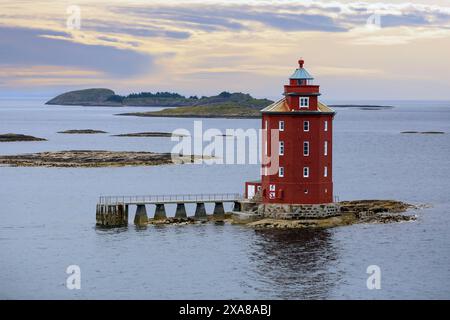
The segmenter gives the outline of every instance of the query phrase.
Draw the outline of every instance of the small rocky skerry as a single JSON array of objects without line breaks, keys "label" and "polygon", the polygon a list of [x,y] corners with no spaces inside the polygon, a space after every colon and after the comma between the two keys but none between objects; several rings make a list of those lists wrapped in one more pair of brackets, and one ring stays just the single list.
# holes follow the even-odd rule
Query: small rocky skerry
[{"label": "small rocky skerry", "polygon": [[421,131],[423,132],[417,131],[402,131],[401,134],[432,134],[430,135],[435,134],[445,134],[445,132],[441,131]]},{"label": "small rocky skerry", "polygon": [[121,134],[111,135],[114,137],[184,137],[184,135],[176,134],[169,132],[138,132],[136,133],[131,133]]},{"label": "small rocky skerry", "polygon": [[103,134],[108,133],[102,130],[86,129],[73,129],[69,130],[61,131],[57,132],[60,134]]},{"label": "small rocky skerry", "polygon": [[[352,201],[343,201],[333,204],[334,212],[324,205],[317,205],[318,211],[314,211],[313,207],[309,210],[302,206],[303,218],[299,218],[295,216],[296,209],[295,206],[277,207],[273,207],[268,210],[265,208],[262,214],[257,212],[261,212],[261,205],[257,205],[255,210],[248,215],[239,217],[247,225],[258,229],[263,228],[279,229],[294,228],[325,228],[349,225],[361,223],[386,223],[416,220],[416,216],[411,214],[404,214],[409,210],[419,209],[418,207],[404,202],[393,200],[354,200]],[[320,206],[324,206],[324,208],[319,208]]]},{"label": "small rocky skerry", "polygon": [[32,136],[30,135],[18,134],[12,133],[8,133],[6,134],[0,134],[0,142],[18,142],[37,141],[47,141],[46,139]]},{"label": "small rocky skerry", "polygon": [[[390,223],[416,220],[417,216],[407,211],[420,209],[420,207],[399,201],[391,200],[355,200],[351,201],[343,201],[332,204],[336,210],[328,212],[324,215],[318,213],[324,210],[305,210],[306,206],[301,208],[310,217],[301,218],[285,214],[295,212],[295,206],[286,205],[282,206],[278,205],[269,208],[261,207],[266,205],[244,201],[240,202],[238,206],[235,205],[232,212],[226,212],[215,209],[213,214],[207,216],[203,209],[203,214],[199,215],[196,209],[196,215],[187,217],[183,204],[183,217],[178,216],[178,207],[176,217],[166,217],[164,206],[158,203],[153,218],[148,218],[144,205],[138,205],[134,222],[137,226],[158,225],[178,225],[201,224],[210,222],[217,223],[228,223],[250,227],[256,229],[293,229],[316,228],[327,228],[364,223]],[[106,227],[126,226],[128,222],[128,205],[117,204],[97,209],[97,226]]]},{"label": "small rocky skerry", "polygon": [[141,152],[131,151],[115,151],[93,150],[70,150],[68,151],[46,152],[12,155],[0,155],[0,166],[27,167],[110,167],[133,166],[149,166],[169,164],[177,164],[194,163],[200,156],[182,155],[167,153]]}]

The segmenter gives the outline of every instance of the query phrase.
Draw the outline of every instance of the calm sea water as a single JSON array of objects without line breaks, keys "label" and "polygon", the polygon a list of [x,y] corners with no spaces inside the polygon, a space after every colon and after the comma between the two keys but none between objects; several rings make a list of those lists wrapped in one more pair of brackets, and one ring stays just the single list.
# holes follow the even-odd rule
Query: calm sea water
[{"label": "calm sea water", "polygon": [[[382,225],[366,224],[323,230],[257,231],[241,226],[208,224],[204,225],[151,227],[140,231],[130,224],[128,228],[105,231],[95,229],[95,205],[99,195],[223,192],[242,192],[244,181],[258,178],[258,165],[198,165],[110,168],[20,168],[0,167],[0,298],[117,299],[265,299],[420,298],[450,298],[450,165],[450,102],[390,102],[382,103],[396,105],[395,109],[374,111],[354,109],[339,109],[335,119],[334,142],[334,172],[335,194],[342,199],[394,199],[432,206],[413,213],[418,214],[418,221]],[[62,135],[55,132],[70,129],[101,129],[113,134],[146,131],[171,131],[177,128],[192,128],[194,119],[117,117],[113,115],[124,109],[45,106],[41,100],[0,100],[0,132],[24,133],[46,138],[47,142],[0,143],[0,155],[42,151],[84,149],[170,151],[174,143],[167,138],[118,138],[107,135]],[[258,120],[203,119],[203,128],[254,128],[260,125]],[[66,267],[75,264],[81,267],[81,290],[67,290],[66,285]],[[379,265],[382,274],[380,290],[367,290],[368,265]],[[399,134],[405,130],[428,131],[446,131],[444,135]],[[168,207],[169,216],[174,214],[174,208]]]}]

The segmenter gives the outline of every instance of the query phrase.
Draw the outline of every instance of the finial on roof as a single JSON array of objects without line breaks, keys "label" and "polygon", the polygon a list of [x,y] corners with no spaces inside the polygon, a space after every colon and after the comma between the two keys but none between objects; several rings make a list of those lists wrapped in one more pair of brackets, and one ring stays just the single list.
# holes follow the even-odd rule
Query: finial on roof
[{"label": "finial on roof", "polygon": [[300,60],[298,60],[299,66],[301,68],[303,68],[304,62],[303,58],[300,58]]}]

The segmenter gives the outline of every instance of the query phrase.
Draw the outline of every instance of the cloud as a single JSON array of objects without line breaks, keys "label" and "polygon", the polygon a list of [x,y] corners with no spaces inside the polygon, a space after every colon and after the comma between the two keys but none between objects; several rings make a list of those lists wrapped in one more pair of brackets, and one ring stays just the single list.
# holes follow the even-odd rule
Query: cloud
[{"label": "cloud", "polygon": [[39,29],[33,29],[9,27],[0,26],[0,60],[2,64],[23,66],[42,65],[68,66],[77,67],[81,69],[97,70],[105,73],[112,77],[127,77],[142,74],[147,72],[151,69],[153,60],[151,56],[140,53],[130,50],[119,49],[111,46],[99,45],[88,45],[75,42],[68,33]]},{"label": "cloud", "polygon": [[[351,83],[355,88],[364,89],[366,81],[391,78],[393,73],[400,77],[420,75],[434,70],[433,75],[442,83],[448,83],[450,73],[443,62],[449,49],[450,25],[450,8],[436,4],[419,5],[401,0],[388,2],[310,1],[283,0],[229,1],[164,0],[140,1],[99,0],[95,2],[84,0],[78,2],[82,10],[81,31],[65,31],[65,2],[39,1],[32,7],[23,0],[9,5],[0,12],[0,67],[2,72],[8,65],[8,78],[0,76],[0,82],[22,84],[24,88],[61,84],[85,86],[96,81],[102,81],[100,86],[109,86],[123,91],[178,90],[194,94],[206,94],[223,89],[250,90],[261,95],[279,93],[279,87],[295,66],[298,58],[302,55],[319,81],[331,79],[332,87],[336,87],[335,77],[345,78],[342,83]],[[367,20],[373,13],[381,16],[381,28],[367,28]],[[410,68],[413,59],[428,59],[426,69]],[[384,61],[375,66],[373,60]],[[56,72],[59,67],[65,72]]]},{"label": "cloud", "polygon": [[94,31],[103,33],[114,34],[123,34],[138,37],[142,37],[146,38],[157,37],[169,38],[178,39],[186,39],[190,37],[192,33],[185,31],[170,30],[166,30],[163,28],[144,24],[143,26],[129,24],[119,23],[116,21],[107,22],[103,21],[100,22],[92,19],[83,19],[82,29],[85,31]]},{"label": "cloud", "polygon": [[159,21],[163,20],[170,21],[170,24],[182,26],[188,26],[191,28],[211,32],[223,30],[236,31],[247,30],[250,28],[247,23],[256,22],[281,30],[290,31],[317,31],[338,32],[346,30],[326,14],[333,12],[339,12],[339,8],[322,8],[323,14],[307,13],[302,13],[303,6],[296,6],[294,13],[280,11],[284,7],[266,6],[268,7],[258,6],[242,5],[230,6],[204,5],[200,6],[194,5],[174,6],[127,7],[118,7],[113,10],[117,12],[124,12],[126,9],[128,14],[139,16],[142,19],[154,20]]},{"label": "cloud", "polygon": [[102,84],[106,75],[101,72],[61,66],[44,65],[26,66],[13,66],[0,64],[1,73],[0,76],[0,87],[16,87],[31,86],[35,87],[58,86],[62,86],[66,85],[77,86],[81,83],[85,86],[87,85]]},{"label": "cloud", "polygon": [[284,31],[312,31],[335,32],[339,32],[346,31],[346,28],[341,25],[331,17],[325,15],[317,14],[291,13],[283,13],[261,12],[236,13],[236,16],[243,19],[253,20]]},{"label": "cloud", "polygon": [[90,70],[85,70],[74,68],[63,67],[57,66],[43,66],[39,65],[27,67],[13,67],[6,65],[1,65],[2,72],[2,76],[7,77],[24,77],[47,78],[54,77],[67,78],[78,77],[95,76],[99,76],[103,75],[102,73]]},{"label": "cloud", "polygon": [[375,3],[370,5],[358,4],[351,4],[344,12],[341,18],[355,27],[359,27],[365,24],[368,18],[373,15],[377,15],[380,17],[381,27],[387,28],[392,27],[441,27],[450,24],[450,9],[445,7],[441,7],[430,5],[415,5],[410,3],[398,4]]},{"label": "cloud", "polygon": [[112,9],[116,12],[123,12],[125,11],[130,15],[138,16],[141,21],[150,22],[165,22],[171,25],[184,27],[188,27],[194,30],[198,29],[206,31],[231,30],[237,31],[245,29],[245,26],[228,14],[224,14],[223,8],[219,9],[214,6],[205,5],[199,6],[193,5],[167,6],[151,6],[139,7],[116,7]]},{"label": "cloud", "polygon": [[364,77],[371,76],[379,76],[385,74],[383,70],[372,68],[365,68],[343,67],[321,66],[315,68],[316,75],[321,76],[366,76]]},{"label": "cloud", "polygon": [[260,3],[244,4],[228,4],[210,2],[201,5],[197,4],[181,3],[175,6],[156,3],[146,5],[127,7],[123,6],[113,7],[111,10],[117,13],[125,13],[147,23],[156,22],[173,27],[186,28],[191,31],[200,30],[211,32],[222,31],[240,31],[252,29],[251,24],[256,22],[275,29],[286,31],[308,31],[339,32],[348,31],[352,28],[364,25],[369,17],[374,14],[379,14],[382,18],[383,27],[446,25],[450,23],[450,12],[448,8],[429,5],[374,3],[344,3],[334,2],[330,4],[318,1],[310,4],[303,4],[297,1],[287,2],[273,2],[261,1]]},{"label": "cloud", "polygon": [[425,25],[430,24],[426,16],[415,13],[416,14],[410,14],[394,15],[390,14],[381,16],[381,27],[386,27],[409,26],[421,26]]}]

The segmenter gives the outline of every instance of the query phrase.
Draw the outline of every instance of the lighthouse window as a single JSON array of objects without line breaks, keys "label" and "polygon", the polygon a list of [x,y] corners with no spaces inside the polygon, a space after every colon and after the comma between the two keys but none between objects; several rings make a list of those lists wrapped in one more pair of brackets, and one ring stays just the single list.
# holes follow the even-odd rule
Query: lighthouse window
[{"label": "lighthouse window", "polygon": [[309,167],[304,167],[303,170],[303,177],[308,178],[309,176]]},{"label": "lighthouse window", "polygon": [[301,97],[300,100],[300,107],[309,107],[309,97]]},{"label": "lighthouse window", "polygon": [[310,126],[309,121],[304,121],[304,131],[307,132],[309,131],[309,124]]},{"label": "lighthouse window", "polygon": [[327,156],[328,152],[328,141],[325,141],[324,144],[324,155]]},{"label": "lighthouse window", "polygon": [[279,167],[279,172],[278,173],[279,177],[284,177],[284,167]]},{"label": "lighthouse window", "polygon": [[281,141],[279,143],[279,155],[284,155],[284,143],[285,142]]},{"label": "lighthouse window", "polygon": [[324,131],[328,131],[328,121],[325,120],[324,123]]},{"label": "lighthouse window", "polygon": [[328,169],[326,165],[324,168],[324,177],[327,177],[328,175]]},{"label": "lighthouse window", "polygon": [[303,155],[305,156],[309,156],[309,142],[307,141],[305,141],[303,145]]},{"label": "lighthouse window", "polygon": [[279,131],[284,131],[285,125],[284,121],[279,121]]}]

